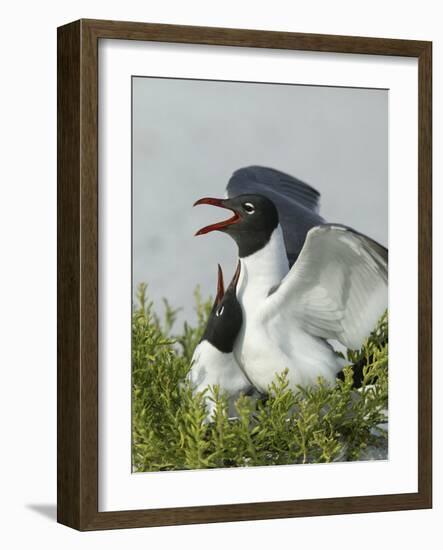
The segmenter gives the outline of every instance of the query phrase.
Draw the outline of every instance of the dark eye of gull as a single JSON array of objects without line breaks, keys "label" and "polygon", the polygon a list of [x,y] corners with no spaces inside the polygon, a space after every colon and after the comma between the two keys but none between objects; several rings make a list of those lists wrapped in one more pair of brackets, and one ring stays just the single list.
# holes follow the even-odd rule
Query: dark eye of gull
[{"label": "dark eye of gull", "polygon": [[247,203],[243,203],[243,205],[242,205],[244,209],[248,214],[252,214],[255,212],[255,208],[253,204],[249,202],[245,202]]}]

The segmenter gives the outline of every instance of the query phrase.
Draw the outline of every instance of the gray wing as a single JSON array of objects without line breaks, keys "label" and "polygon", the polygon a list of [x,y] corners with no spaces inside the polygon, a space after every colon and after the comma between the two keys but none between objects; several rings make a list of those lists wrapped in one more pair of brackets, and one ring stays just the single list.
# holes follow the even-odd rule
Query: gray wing
[{"label": "gray wing", "polygon": [[243,194],[261,194],[273,201],[278,210],[285,241],[287,254],[290,266],[295,262],[303,246],[308,231],[313,227],[324,223],[323,218],[318,214],[319,208],[320,193],[304,182],[290,175],[268,167],[256,166],[251,166],[235,171],[228,183],[227,188],[228,197],[233,197]]},{"label": "gray wing", "polygon": [[280,322],[286,326],[291,320],[301,325],[306,332],[317,337],[337,340],[350,349],[360,349],[363,341],[374,328],[377,322],[388,306],[388,251],[375,241],[345,226],[337,224],[325,224],[309,231],[302,251],[296,263],[269,298],[266,315],[273,319],[274,327]]}]

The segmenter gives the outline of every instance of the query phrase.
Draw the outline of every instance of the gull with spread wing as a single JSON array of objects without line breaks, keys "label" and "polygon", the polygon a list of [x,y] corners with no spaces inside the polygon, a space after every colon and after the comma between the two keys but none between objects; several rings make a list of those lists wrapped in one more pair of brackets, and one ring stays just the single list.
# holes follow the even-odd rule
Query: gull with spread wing
[{"label": "gull with spread wing", "polygon": [[[344,362],[334,350],[328,340],[336,340],[348,348],[359,349],[387,307],[388,254],[385,248],[370,238],[340,224],[327,224],[311,209],[301,205],[299,211],[307,236],[300,241],[296,226],[300,222],[294,209],[283,192],[277,192],[272,199],[266,186],[258,192],[230,196],[233,188],[230,180],[227,199],[202,198],[195,204],[208,204],[231,210],[234,215],[227,220],[202,228],[197,234],[205,234],[215,230],[225,232],[236,241],[241,263],[241,275],[237,287],[237,299],[241,305],[243,318],[241,328],[234,346],[234,356],[250,380],[259,391],[266,392],[276,373],[287,369],[291,386],[316,384],[319,376],[333,383]],[[257,169],[260,177],[268,170],[277,174],[277,180],[282,181],[282,173],[261,167],[243,169],[244,174]],[[256,182],[252,187],[255,192],[259,186]],[[312,194],[307,186],[309,201]]]}]

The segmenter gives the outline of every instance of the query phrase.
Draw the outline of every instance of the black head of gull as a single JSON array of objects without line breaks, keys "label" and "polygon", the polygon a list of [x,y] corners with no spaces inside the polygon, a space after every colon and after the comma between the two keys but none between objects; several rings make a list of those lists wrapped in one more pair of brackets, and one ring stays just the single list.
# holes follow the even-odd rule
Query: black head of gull
[{"label": "black head of gull", "polygon": [[240,263],[239,261],[236,271],[228,288],[224,292],[223,274],[220,265],[218,267],[218,276],[217,293],[202,340],[206,340],[222,353],[232,353],[235,341],[242,325],[243,319],[241,306],[236,297],[236,290],[238,281],[240,274]]},{"label": "black head of gull", "polygon": [[226,220],[206,226],[199,230],[195,235],[203,235],[215,230],[227,233],[235,240],[238,246],[240,258],[246,257],[262,249],[269,241],[274,231],[279,226],[279,217],[277,209],[273,202],[265,196],[258,194],[243,194],[232,198],[222,199],[205,197],[195,202],[193,206],[204,204],[212,205],[233,211],[233,216]]},{"label": "black head of gull", "polygon": [[242,309],[236,295],[236,289],[240,273],[240,261],[234,276],[226,292],[224,292],[223,275],[219,265],[218,272],[217,294],[208,321],[203,337],[194,351],[188,376],[193,392],[204,392],[209,390],[204,397],[207,412],[206,421],[211,421],[215,412],[216,404],[211,397],[211,388],[217,385],[221,391],[228,396],[228,412],[230,416],[238,416],[235,404],[241,393],[245,394],[251,390],[251,383],[236,360],[233,352],[235,344],[243,322]]}]

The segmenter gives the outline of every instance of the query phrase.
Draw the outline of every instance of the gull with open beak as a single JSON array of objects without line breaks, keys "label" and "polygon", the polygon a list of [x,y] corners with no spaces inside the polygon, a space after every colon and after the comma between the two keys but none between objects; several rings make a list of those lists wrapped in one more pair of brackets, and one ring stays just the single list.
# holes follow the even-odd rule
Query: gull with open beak
[{"label": "gull with open beak", "polygon": [[[201,392],[209,386],[218,385],[221,390],[229,395],[229,416],[235,416],[235,402],[242,393],[246,393],[253,387],[239,366],[233,354],[234,344],[239,334],[242,323],[242,309],[236,297],[236,289],[240,274],[240,261],[233,278],[228,288],[224,292],[223,274],[220,266],[218,266],[218,275],[217,294],[202,339],[196,348],[193,357],[189,378],[195,392]],[[212,420],[215,406],[207,392],[205,396],[208,420]]]},{"label": "gull with open beak", "polygon": [[[291,222],[280,223],[280,210],[271,198],[259,193],[244,193],[224,199],[202,198],[194,204],[207,204],[230,210],[233,215],[228,219],[202,228],[197,235],[218,231],[226,233],[236,242],[241,263],[241,276],[237,286],[237,297],[242,309],[243,319],[241,329],[234,347],[234,355],[249,379],[259,391],[266,392],[276,373],[287,369],[289,382],[292,387],[316,384],[319,376],[332,384],[344,363],[327,340],[336,340],[349,349],[359,349],[387,307],[388,253],[383,246],[352,229],[339,224],[321,223],[308,228],[304,235],[291,235]],[[301,239],[301,249],[296,248]]]}]

